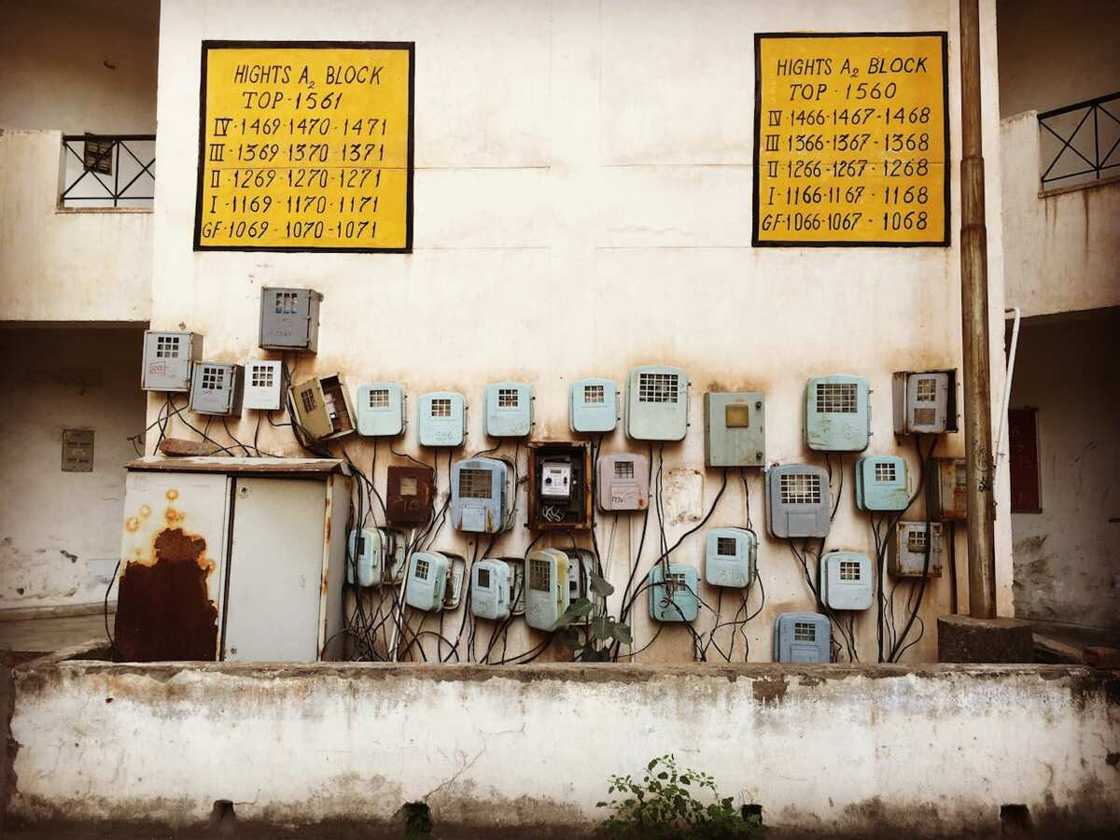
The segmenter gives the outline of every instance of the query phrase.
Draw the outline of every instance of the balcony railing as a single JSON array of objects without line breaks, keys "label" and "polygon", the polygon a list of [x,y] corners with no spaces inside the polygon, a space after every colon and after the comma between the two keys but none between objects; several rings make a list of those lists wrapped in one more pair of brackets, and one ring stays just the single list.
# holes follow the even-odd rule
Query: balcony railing
[{"label": "balcony railing", "polygon": [[1120,91],[1038,114],[1042,173],[1041,182],[1043,189],[1090,184],[1120,173]]},{"label": "balcony railing", "polygon": [[63,175],[60,205],[64,208],[151,208],[154,196],[155,160],[155,135],[100,135],[63,135]]}]

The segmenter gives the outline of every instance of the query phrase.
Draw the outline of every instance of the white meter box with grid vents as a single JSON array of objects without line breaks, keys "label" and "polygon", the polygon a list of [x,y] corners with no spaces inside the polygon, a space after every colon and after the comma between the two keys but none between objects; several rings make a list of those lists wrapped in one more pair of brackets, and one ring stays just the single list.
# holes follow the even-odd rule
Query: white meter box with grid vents
[{"label": "white meter box with grid vents", "polygon": [[767,478],[767,495],[769,529],[774,536],[781,538],[826,537],[830,526],[831,498],[827,474],[823,468],[809,465],[785,465],[770,469]]},{"label": "white meter box with grid vents", "polygon": [[457,447],[463,444],[466,433],[466,402],[463,395],[455,392],[432,392],[421,395],[418,404],[419,445],[431,447]]},{"label": "white meter box with grid vents", "polygon": [[686,564],[668,564],[667,570],[664,564],[658,562],[649,573],[649,606],[651,619],[660,622],[684,622],[689,623],[697,619],[699,607],[699,576],[696,568]]},{"label": "white meter box with grid vents", "polygon": [[598,503],[601,511],[608,512],[646,510],[649,502],[649,460],[645,455],[628,453],[616,453],[600,457],[598,467]]},{"label": "white meter box with grid vents", "polygon": [[485,424],[486,434],[492,437],[527,437],[531,432],[533,417],[533,390],[531,385],[525,383],[509,382],[500,382],[487,385],[485,389],[485,403],[486,407]]},{"label": "white meter box with grid vents", "polygon": [[397,383],[382,382],[358,386],[356,399],[357,429],[359,436],[394,437],[404,433],[406,422],[406,396],[404,387]]},{"label": "white meter box with grid vents", "polygon": [[141,389],[148,391],[187,393],[191,387],[192,364],[202,358],[203,338],[200,334],[188,332],[148,331],[144,335]]},{"label": "white meter box with grid vents", "polygon": [[678,441],[685,438],[688,422],[688,379],[683,369],[665,366],[647,365],[631,370],[628,380],[626,415],[626,433],[631,439],[657,441]]},{"label": "white meter box with grid vents", "polygon": [[569,573],[569,558],[563,551],[549,548],[531,551],[526,555],[525,610],[526,623],[532,628],[545,631],[553,631],[570,604]]},{"label": "white meter box with grid vents", "polygon": [[451,563],[450,559],[441,552],[432,552],[416,552],[410,557],[408,577],[405,587],[405,603],[413,608],[428,612],[442,612]]},{"label": "white meter box with grid vents", "polygon": [[872,606],[873,598],[872,564],[870,558],[858,553],[837,550],[826,553],[821,560],[819,575],[819,594],[821,602],[833,610],[866,610]]},{"label": "white meter box with grid vents", "polygon": [[194,364],[190,397],[190,410],[200,414],[222,416],[240,416],[242,408],[243,369],[241,365],[199,361]]},{"label": "white meter box with grid vents", "polygon": [[745,528],[713,528],[707,533],[705,548],[705,581],[712,586],[746,589],[751,583],[755,574],[757,550],[757,536],[751,531]]},{"label": "white meter box with grid vents", "polygon": [[895,372],[892,381],[892,397],[894,428],[895,434],[936,434],[957,430],[956,409],[956,370],[951,370],[920,372]]},{"label": "white meter box with grid vents", "polygon": [[851,375],[837,374],[809,379],[806,389],[805,440],[809,448],[818,451],[862,451],[868,447],[871,427],[869,388],[867,380]]},{"label": "white meter box with grid vents", "polygon": [[588,378],[573,382],[570,392],[570,428],[573,433],[602,433],[614,431],[618,418],[617,388],[613,380],[598,378]]},{"label": "white meter box with grid vents", "polygon": [[494,458],[474,458],[456,462],[452,467],[450,504],[452,527],[463,531],[475,533],[498,533],[506,529],[508,513],[512,491],[511,487],[512,465],[503,460]]},{"label": "white meter box with grid vents", "polygon": [[319,327],[319,314],[322,295],[312,289],[264,287],[261,294],[259,336],[259,346],[263,349],[316,352]]},{"label": "white meter box with grid vents", "polygon": [[899,456],[864,456],[855,463],[855,494],[858,509],[866,511],[903,511],[909,506],[909,483],[907,462]]},{"label": "white meter box with grid vents", "polygon": [[284,370],[281,361],[249,360],[246,365],[243,407],[247,409],[262,410],[278,410],[281,406],[284,387]]},{"label": "white meter box with grid vents", "polygon": [[828,663],[831,659],[830,643],[831,637],[831,629],[829,620],[826,616],[816,613],[783,613],[776,617],[773,638],[773,656],[775,661],[781,663]]}]

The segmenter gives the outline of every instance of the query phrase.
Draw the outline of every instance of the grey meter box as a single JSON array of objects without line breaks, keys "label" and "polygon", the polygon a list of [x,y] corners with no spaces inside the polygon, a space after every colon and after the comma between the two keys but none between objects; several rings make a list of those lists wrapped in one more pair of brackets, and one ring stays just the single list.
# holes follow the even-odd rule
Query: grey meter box
[{"label": "grey meter box", "polygon": [[831,629],[829,620],[826,616],[816,613],[783,613],[778,616],[775,622],[773,638],[773,656],[775,661],[782,663],[830,663],[830,645]]},{"label": "grey meter box", "polygon": [[264,349],[316,352],[319,327],[320,304],[323,298],[320,293],[311,289],[264,287],[262,291],[260,313],[259,346]]},{"label": "grey meter box", "polygon": [[203,347],[203,337],[198,333],[155,331],[148,330],[144,335],[141,389],[148,391],[187,393],[191,388],[192,364],[201,359]]},{"label": "grey meter box", "polygon": [[708,467],[762,467],[765,462],[764,415],[764,394],[757,392],[709,392],[704,395],[705,419],[706,463]]},{"label": "grey meter box", "polygon": [[956,370],[951,370],[920,372],[895,372],[892,381],[892,397],[894,428],[895,434],[937,434],[957,430],[956,411]]},{"label": "grey meter box", "polygon": [[823,468],[809,465],[786,465],[772,468],[767,477],[768,522],[771,533],[778,538],[827,537],[830,527],[831,497],[827,474]]},{"label": "grey meter box", "polygon": [[867,610],[873,605],[873,595],[872,564],[870,558],[865,555],[854,552],[836,550],[826,553],[821,560],[819,574],[819,596],[822,603],[833,610]]},{"label": "grey meter box", "polygon": [[[941,577],[945,542],[943,524],[939,522],[911,521],[899,521],[896,526],[895,538],[890,544],[890,551],[888,559],[888,570],[894,577]],[[928,566],[926,560],[927,553],[929,557]]]},{"label": "grey meter box", "polygon": [[242,409],[243,369],[241,365],[199,361],[194,364],[190,397],[190,410],[200,414],[226,416],[240,416]]}]

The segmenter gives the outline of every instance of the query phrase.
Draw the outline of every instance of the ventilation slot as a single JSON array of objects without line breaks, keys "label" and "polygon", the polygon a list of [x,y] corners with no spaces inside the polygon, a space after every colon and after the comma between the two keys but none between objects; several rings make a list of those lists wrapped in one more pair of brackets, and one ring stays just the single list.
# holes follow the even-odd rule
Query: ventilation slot
[{"label": "ventilation slot", "polygon": [[224,389],[225,369],[218,367],[203,367],[201,386],[203,391],[215,391]]},{"label": "ventilation slot", "polygon": [[780,489],[781,499],[784,504],[806,504],[819,505],[821,501],[821,480],[819,476],[812,474],[782,474],[780,478]]},{"label": "ventilation slot", "polygon": [[372,409],[386,409],[390,407],[389,389],[370,389],[368,396],[368,407]]},{"label": "ventilation slot", "polygon": [[459,496],[465,498],[490,499],[492,494],[492,480],[493,474],[490,470],[467,468],[459,471]]},{"label": "ventilation slot", "polygon": [[816,627],[814,624],[805,622],[794,622],[794,642],[816,642]]},{"label": "ventilation slot", "polygon": [[300,396],[304,411],[309,413],[314,411],[317,407],[317,401],[313,390],[309,388],[300,392]]},{"label": "ventilation slot", "polygon": [[922,402],[936,402],[937,380],[929,377],[925,377],[918,380],[916,390],[916,400]]},{"label": "ventilation slot", "polygon": [[896,465],[892,462],[878,462],[874,464],[875,481],[880,483],[895,482],[896,478]]},{"label": "ventilation slot", "polygon": [[861,578],[860,569],[860,565],[858,561],[840,561],[840,581],[859,581]]},{"label": "ventilation slot", "polygon": [[907,539],[907,548],[909,552],[917,554],[922,554],[926,553],[928,547],[927,534],[924,530],[912,530],[908,532]]},{"label": "ventilation slot", "polygon": [[277,292],[275,302],[275,313],[279,315],[293,315],[297,313],[297,308],[298,292]]},{"label": "ventilation slot", "polygon": [[640,373],[639,378],[639,386],[638,401],[644,403],[678,403],[678,396],[679,376],[675,374],[649,373]]},{"label": "ventilation slot", "polygon": [[498,408],[517,408],[519,405],[519,393],[517,389],[509,388],[498,388]]},{"label": "ventilation slot", "polygon": [[927,426],[934,425],[937,421],[937,416],[936,409],[932,408],[915,408],[913,411],[913,421],[915,425]]},{"label": "ventilation slot", "polygon": [[436,398],[431,401],[431,417],[451,417],[451,400],[447,398]]},{"label": "ventilation slot", "polygon": [[602,385],[584,385],[584,404],[601,404],[605,402],[605,387]]},{"label": "ventilation slot", "polygon": [[270,388],[274,385],[274,375],[272,366],[266,365],[252,365],[250,375],[250,382],[253,387]]},{"label": "ventilation slot", "polygon": [[550,564],[546,561],[533,559],[529,562],[529,588],[538,591],[542,591],[546,592],[550,590]]},{"label": "ventilation slot", "polygon": [[428,560],[424,559],[417,559],[415,566],[415,577],[420,580],[427,580],[430,572],[430,564]]},{"label": "ventilation slot", "polygon": [[180,337],[176,336],[157,336],[156,358],[161,358],[172,359],[179,358],[180,350]]}]

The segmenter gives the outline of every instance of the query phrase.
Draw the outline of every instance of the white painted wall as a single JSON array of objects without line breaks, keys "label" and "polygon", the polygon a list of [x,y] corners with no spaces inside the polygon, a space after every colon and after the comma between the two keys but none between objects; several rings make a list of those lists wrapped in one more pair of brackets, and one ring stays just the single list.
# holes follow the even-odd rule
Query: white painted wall
[{"label": "white painted wall", "polygon": [[[0,508],[0,609],[96,603],[101,600],[119,555],[124,496],[124,462],[135,455],[127,437],[143,430],[143,397],[136,387],[140,358],[140,333],[134,329],[63,329],[15,328],[0,330],[0,347],[7,362],[0,371],[0,381],[12,407],[0,429],[0,457],[4,462],[5,499]],[[61,472],[61,441],[64,428],[93,428],[95,432],[93,472]]]},{"label": "white painted wall", "polygon": [[[537,390],[535,438],[567,437],[567,393],[571,380],[594,374],[623,382],[628,367],[649,361],[682,365],[692,377],[692,431],[685,442],[665,449],[666,471],[703,471],[702,393],[715,387],[766,390],[770,462],[824,461],[803,449],[801,423],[804,380],[815,373],[858,372],[870,378],[875,391],[872,453],[913,452],[891,435],[889,385],[892,370],[959,366],[959,67],[956,2],[770,3],[658,3],[494,2],[449,8],[443,3],[338,1],[310,4],[164,2],[161,22],[158,160],[158,174],[152,321],[159,328],[184,324],[206,335],[206,356],[232,362],[254,356],[261,285],[309,285],[325,293],[318,357],[296,358],[297,378],[340,370],[352,386],[375,379],[402,380],[413,398],[434,388],[462,390],[473,406],[467,453],[493,445],[481,435],[483,384],[507,377],[528,380]],[[191,252],[198,134],[199,42],[204,39],[404,39],[416,42],[415,250],[410,256]],[[878,30],[948,30],[954,233],[950,248],[862,249],[752,249],[749,244],[754,32],[866,30],[870,19]],[[994,393],[1002,387],[1002,279],[994,4],[984,3],[983,37]],[[769,659],[770,626],[777,612],[811,606],[800,569],[784,544],[765,538],[759,553],[768,609],[750,625],[751,659]],[[854,511],[848,456],[843,500],[828,546],[871,550],[868,519]],[[932,584],[922,614],[928,630],[913,659],[934,658],[935,617],[949,608],[948,580]],[[668,628],[647,655],[652,661],[690,660],[691,638],[680,628]],[[998,520],[999,609],[1011,610],[1009,516]],[[709,472],[697,504],[670,498],[688,514],[668,528],[670,542],[694,522],[715,496],[720,474]],[[733,485],[710,524],[741,522],[743,501]],[[291,436],[264,423],[261,446],[275,452],[295,453]],[[874,620],[870,613],[857,617],[863,658],[874,657]],[[611,576],[621,591],[627,569],[621,520]],[[519,526],[494,553],[521,554],[531,536]],[[435,544],[470,555],[470,544],[446,528]],[[756,528],[764,522],[760,479],[751,477],[751,502]],[[345,450],[368,467],[374,452],[365,441],[346,440]],[[395,447],[433,461],[433,452],[417,452],[414,423]],[[675,559],[700,564],[700,536],[683,545]],[[959,435],[940,443],[938,455],[959,455],[964,449]],[[249,413],[233,430],[250,439],[258,419]],[[636,642],[643,645],[653,633],[639,609]],[[604,441],[604,452],[628,447],[621,430]],[[640,569],[652,563],[656,533],[652,525]],[[528,648],[528,641],[511,633],[510,654]],[[381,446],[376,483],[392,458]],[[611,522],[600,524],[599,545],[606,550]],[[1006,500],[1006,476],[998,482],[997,499]],[[633,521],[631,546],[637,547],[640,522]],[[150,422],[162,403],[151,399]],[[705,612],[699,630],[715,623]]]}]

